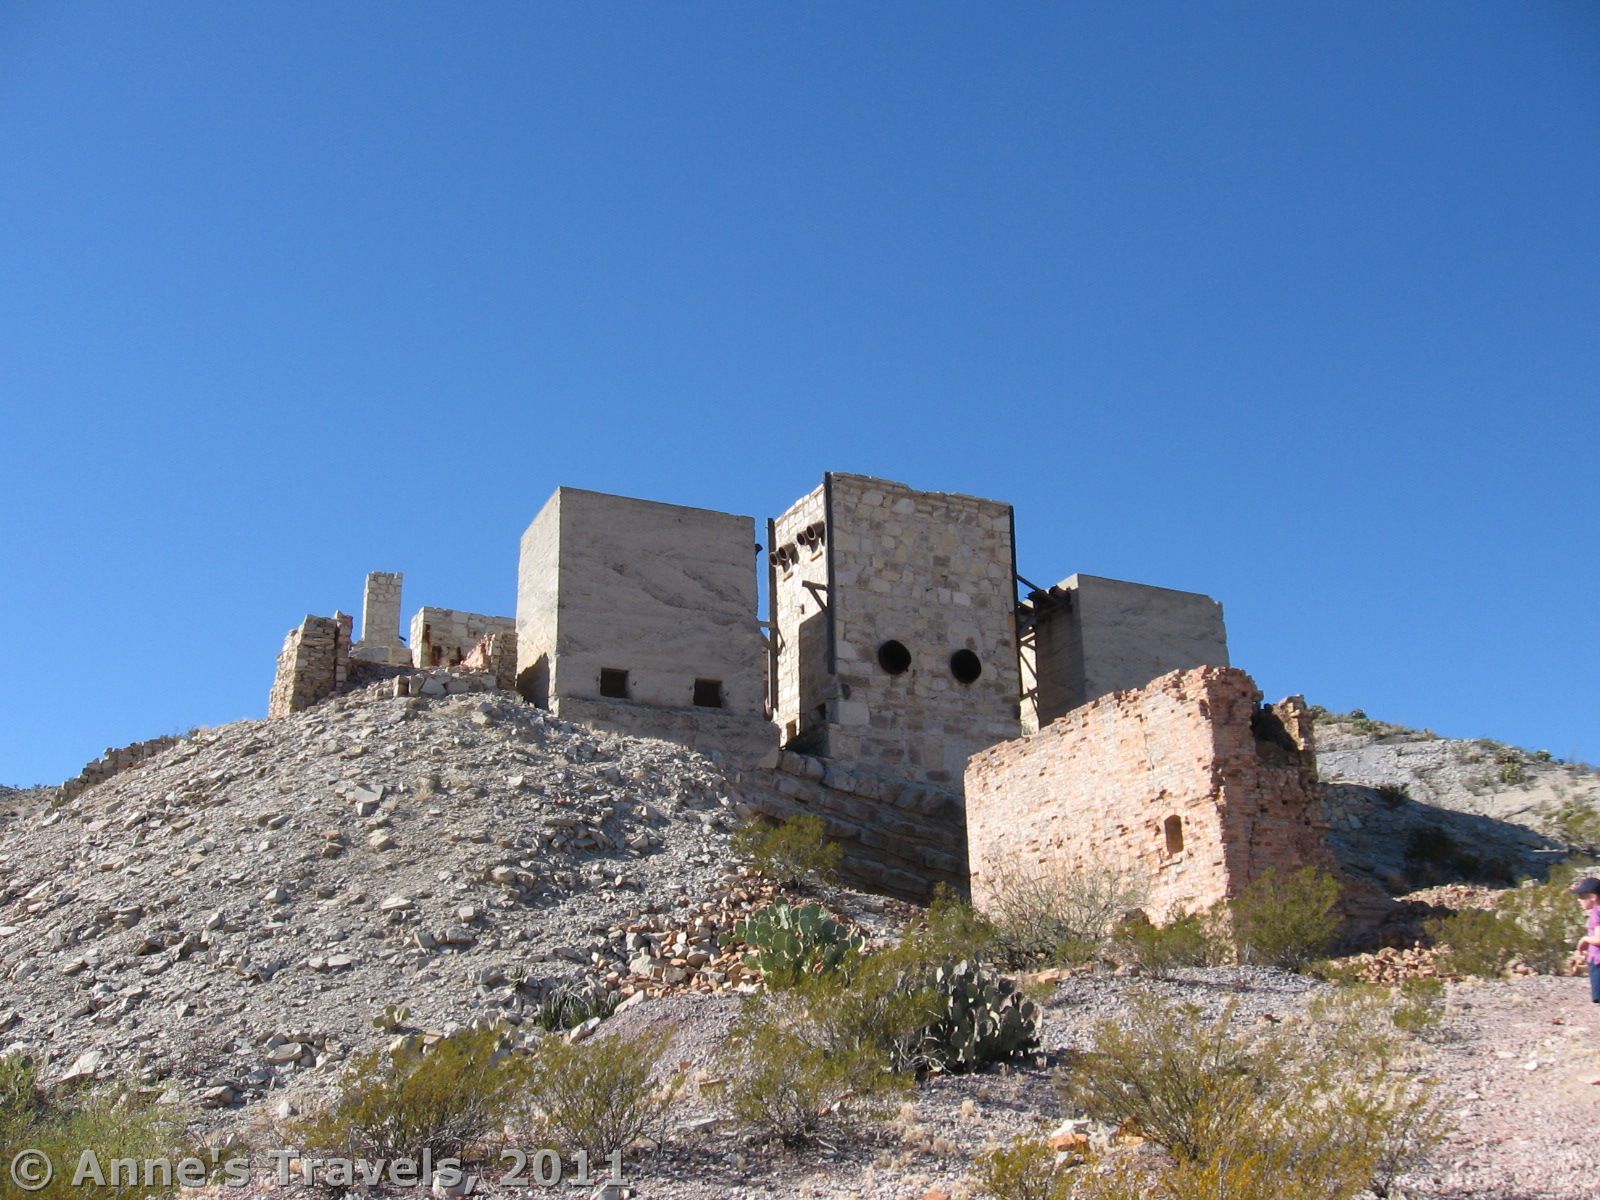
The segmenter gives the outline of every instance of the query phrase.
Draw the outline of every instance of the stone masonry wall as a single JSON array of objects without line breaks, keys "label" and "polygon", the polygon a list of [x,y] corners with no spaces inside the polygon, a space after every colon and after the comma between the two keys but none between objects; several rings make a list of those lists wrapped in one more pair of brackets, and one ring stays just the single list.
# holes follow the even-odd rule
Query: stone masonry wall
[{"label": "stone masonry wall", "polygon": [[779,821],[806,812],[823,818],[829,837],[841,843],[841,879],[848,885],[926,902],[939,882],[961,891],[966,885],[966,852],[959,795],[945,788],[884,777],[833,762],[787,751],[771,751],[758,767],[736,776],[747,813]]},{"label": "stone masonry wall", "polygon": [[775,581],[776,635],[778,641],[775,717],[784,743],[826,753],[827,702],[834,697],[828,667],[828,558],[823,487],[818,487],[774,521],[774,544],[770,550]]},{"label": "stone masonry wall", "polygon": [[1077,573],[1047,592],[1029,598],[1037,619],[1031,646],[1025,641],[1023,670],[1030,692],[1023,713],[1025,730],[1031,731],[1102,695],[1141,687],[1164,673],[1196,666],[1230,666],[1222,606],[1206,595]]},{"label": "stone masonry wall", "polygon": [[485,672],[493,678],[497,686],[508,691],[515,687],[516,669],[517,637],[514,629],[489,634],[482,638],[465,657],[460,665],[464,670]]},{"label": "stone masonry wall", "polygon": [[343,688],[349,675],[353,619],[349,614],[337,613],[332,617],[307,616],[300,626],[288,634],[278,660],[275,680],[269,698],[268,718],[282,717],[308,708]]},{"label": "stone masonry wall", "polygon": [[[1015,590],[1011,506],[970,496],[923,492],[872,477],[831,474],[833,527],[828,530],[833,568],[829,599],[834,616],[838,698],[831,702],[828,754],[837,760],[875,764],[878,770],[959,789],[969,755],[1019,734],[1019,675],[1015,634]],[[892,639],[907,648],[911,665],[895,675],[880,665],[880,648]],[[980,674],[969,683],[958,680],[951,656],[964,651],[974,656]]]},{"label": "stone masonry wall", "polygon": [[[1264,709],[1252,678],[1238,669],[1205,667],[1163,675],[1141,690],[1115,693],[1073,710],[1038,732],[975,755],[966,776],[966,818],[973,898],[981,908],[1012,878],[1118,868],[1140,877],[1149,887],[1146,909],[1156,921],[1233,896],[1271,868],[1285,873],[1310,864],[1342,876],[1326,844],[1326,827],[1316,783],[1311,721],[1299,697]],[[1348,889],[1348,909],[1383,902],[1358,886]]]},{"label": "stone masonry wall", "polygon": [[515,619],[432,607],[422,607],[411,620],[410,640],[413,665],[420,668],[453,666],[459,664],[485,636],[496,633],[515,633]]},{"label": "stone masonry wall", "polygon": [[108,748],[101,757],[85,765],[78,775],[62,784],[59,790],[61,800],[71,800],[89,788],[127,770],[137,767],[183,740],[176,736],[164,736],[117,748]]}]

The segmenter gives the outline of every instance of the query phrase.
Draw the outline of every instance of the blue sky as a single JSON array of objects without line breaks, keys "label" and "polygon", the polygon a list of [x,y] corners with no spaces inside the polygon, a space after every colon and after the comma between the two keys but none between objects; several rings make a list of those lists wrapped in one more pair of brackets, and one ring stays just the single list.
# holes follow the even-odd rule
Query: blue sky
[{"label": "blue sky", "polygon": [[1596,450],[1600,405],[1600,8],[1592,4],[1220,5],[65,4],[16,0],[0,7],[0,614],[10,665],[0,695],[0,783],[58,782],[107,745],[262,714],[281,637],[306,613],[357,609],[367,569],[405,570],[407,613],[422,603],[510,614],[520,531],[559,483],[747,513],[775,514],[834,468],[1014,502],[1022,573],[1045,583],[1081,571],[1204,591],[1224,601],[1234,656],[1266,689],[1461,736],[1490,736],[1600,760]]}]

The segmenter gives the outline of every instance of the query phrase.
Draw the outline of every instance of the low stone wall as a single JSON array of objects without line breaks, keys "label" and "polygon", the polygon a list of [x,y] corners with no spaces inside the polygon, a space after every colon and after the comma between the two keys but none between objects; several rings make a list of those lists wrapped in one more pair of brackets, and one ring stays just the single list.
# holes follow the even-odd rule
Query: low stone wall
[{"label": "low stone wall", "polygon": [[176,736],[163,736],[119,748],[108,748],[102,756],[85,765],[80,773],[60,786],[59,795],[62,800],[71,800],[90,788],[116,775],[139,766],[168,749],[180,743],[184,739]]},{"label": "low stone wall", "polygon": [[491,634],[508,633],[515,635],[515,619],[432,607],[423,607],[413,616],[410,628],[410,641],[413,665],[420,668],[449,667],[459,665],[482,639]]},{"label": "low stone wall", "polygon": [[344,688],[348,680],[353,619],[349,614],[337,613],[332,617],[307,616],[300,626],[288,634],[278,660],[275,680],[269,697],[268,718],[282,717],[308,708]]},{"label": "low stone wall", "polygon": [[925,902],[941,882],[962,893],[968,880],[960,795],[931,784],[883,777],[790,751],[772,751],[761,765],[736,777],[748,816],[758,816],[780,821],[805,812],[823,818],[829,837],[841,843],[841,876],[847,885]]}]

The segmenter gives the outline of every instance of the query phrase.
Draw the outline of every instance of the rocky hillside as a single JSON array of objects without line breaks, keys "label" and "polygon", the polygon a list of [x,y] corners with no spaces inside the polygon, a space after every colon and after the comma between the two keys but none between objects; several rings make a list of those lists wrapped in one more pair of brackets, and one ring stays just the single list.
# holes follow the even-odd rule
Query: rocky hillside
[{"label": "rocky hillside", "polygon": [[1452,739],[1371,719],[1359,712],[1348,714],[1320,713],[1316,725],[1317,756],[1336,848],[1346,863],[1396,891],[1461,879],[1502,884],[1542,874],[1551,863],[1574,853],[1600,853],[1600,771],[1585,765],[1559,762],[1546,752],[1524,750],[1494,741]]},{"label": "rocky hillside", "polygon": [[542,1000],[569,983],[630,994],[675,987],[736,987],[739,966],[719,957],[715,941],[749,897],[729,870],[728,831],[737,801],[715,761],[668,743],[615,736],[556,721],[509,694],[394,699],[384,684],[280,721],[249,721],[200,732],[63,805],[20,793],[0,831],[0,1042],[44,1056],[50,1076],[127,1077],[212,1108],[249,1102],[384,1036],[372,1023],[388,1005],[406,1006],[413,1025],[436,1029],[494,1012],[531,1020]]}]

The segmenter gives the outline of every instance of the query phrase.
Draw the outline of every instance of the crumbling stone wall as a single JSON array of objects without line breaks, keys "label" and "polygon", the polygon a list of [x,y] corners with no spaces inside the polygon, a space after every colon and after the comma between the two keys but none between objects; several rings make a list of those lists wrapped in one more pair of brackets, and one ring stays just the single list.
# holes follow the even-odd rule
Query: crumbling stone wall
[{"label": "crumbling stone wall", "polygon": [[493,678],[497,687],[509,691],[515,687],[517,638],[514,630],[502,631],[484,636],[459,664],[463,670],[485,672]]},{"label": "crumbling stone wall", "polygon": [[[1010,878],[1119,868],[1149,883],[1147,910],[1156,921],[1235,895],[1271,868],[1285,873],[1310,865],[1343,876],[1326,844],[1327,829],[1316,782],[1312,722],[1299,696],[1266,708],[1252,679],[1239,669],[1206,667],[1165,674],[1142,689],[1115,693],[1075,709],[1035,733],[975,755],[966,775],[966,825],[974,903],[983,908]],[[1348,888],[1349,908],[1385,902],[1357,886]]]},{"label": "crumbling stone wall", "polygon": [[[870,764],[882,772],[959,789],[969,755],[1019,733],[1019,679],[1015,631],[1015,588],[1011,506],[971,496],[925,492],[867,476],[829,473],[822,489],[821,550],[797,535],[818,528],[816,492],[776,521],[779,545],[773,550],[795,564],[780,570],[775,586],[779,652],[779,721],[792,744],[844,763]],[[827,672],[816,667],[818,652],[827,654]]]},{"label": "crumbling stone wall", "polygon": [[286,716],[309,707],[341,690],[346,684],[349,672],[353,619],[349,614],[337,613],[332,617],[307,616],[300,626],[288,634],[278,660],[275,680],[270,693],[268,713],[269,718]]},{"label": "crumbling stone wall", "polygon": [[412,664],[418,668],[448,667],[460,664],[487,635],[501,633],[515,634],[515,619],[432,607],[422,607],[412,618],[410,629]]},{"label": "crumbling stone wall", "polygon": [[137,767],[183,740],[176,736],[166,736],[135,743],[121,748],[108,748],[102,756],[87,764],[78,775],[62,784],[59,792],[61,800],[71,800],[89,788],[125,771]]}]

